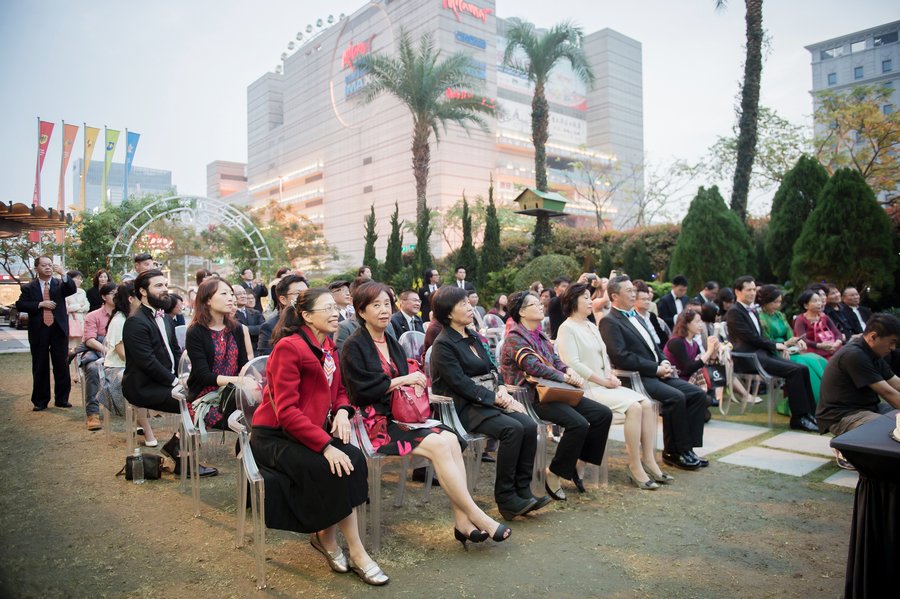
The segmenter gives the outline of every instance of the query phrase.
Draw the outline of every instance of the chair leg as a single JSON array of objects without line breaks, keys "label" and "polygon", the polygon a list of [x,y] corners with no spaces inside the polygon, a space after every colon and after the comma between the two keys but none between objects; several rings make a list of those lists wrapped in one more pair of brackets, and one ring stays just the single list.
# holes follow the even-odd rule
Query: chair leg
[{"label": "chair leg", "polygon": [[429,460],[427,463],[425,477],[425,483],[422,498],[422,503],[429,503],[430,495],[433,484],[434,472],[434,468],[433,463]]},{"label": "chair leg", "polygon": [[257,573],[257,583],[256,585],[258,590],[266,588],[265,553],[265,501],[264,503],[265,491],[263,484],[254,483],[251,495],[251,503],[253,515],[254,539],[254,549]]},{"label": "chair leg", "polygon": [[126,446],[128,455],[133,455],[134,448],[136,445],[136,410],[130,403],[126,402],[125,405],[125,426]]},{"label": "chair leg", "polygon": [[381,495],[382,491],[381,486],[381,460],[370,460],[369,471],[370,511],[371,515],[370,521],[371,540],[370,544],[372,551],[378,551],[380,548],[381,536],[381,518],[382,512]]},{"label": "chair leg", "polygon": [[395,497],[394,506],[398,508],[404,506],[406,486],[410,464],[410,455],[401,457],[400,468],[398,475],[398,485]]},{"label": "chair leg", "polygon": [[241,458],[238,456],[238,465],[236,479],[236,495],[237,499],[236,512],[236,547],[240,548],[244,545],[244,541],[247,504],[247,482]]}]

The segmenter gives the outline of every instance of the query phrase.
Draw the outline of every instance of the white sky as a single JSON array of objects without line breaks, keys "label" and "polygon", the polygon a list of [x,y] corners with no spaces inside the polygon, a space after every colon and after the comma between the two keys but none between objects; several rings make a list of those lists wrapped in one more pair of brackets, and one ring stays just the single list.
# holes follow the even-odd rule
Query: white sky
[{"label": "white sky", "polygon": [[[30,202],[34,181],[37,117],[57,123],[41,177],[44,205],[56,203],[60,160],[60,121],[140,132],[135,165],[171,170],[180,193],[206,195],[206,165],[216,159],[246,161],[246,86],[276,64],[289,41],[308,24],[329,14],[352,13],[363,5],[363,0],[333,0],[327,3],[308,0],[161,0],[154,2],[31,0],[3,0],[0,4],[0,156],[4,176],[0,180],[0,201]],[[697,159],[716,138],[731,131],[744,51],[744,2],[731,0],[725,10],[715,11],[715,0],[496,0],[500,17],[518,16],[545,27],[568,17],[590,32],[607,26],[643,43],[645,149],[650,160]],[[764,66],[761,102],[796,123],[810,123],[811,60],[804,45],[900,19],[900,4],[886,0],[766,0],[763,20],[772,45]],[[82,134],[80,130],[71,161],[81,157]],[[124,144],[121,136],[114,161],[124,161]],[[71,201],[71,162],[66,178],[66,198]],[[92,158],[102,160],[102,147],[97,147]]]}]

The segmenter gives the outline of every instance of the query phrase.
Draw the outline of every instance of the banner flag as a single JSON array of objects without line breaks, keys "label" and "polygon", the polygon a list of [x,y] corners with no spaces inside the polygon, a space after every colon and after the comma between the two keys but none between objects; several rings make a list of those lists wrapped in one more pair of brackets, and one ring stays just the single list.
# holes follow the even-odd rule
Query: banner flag
[{"label": "banner flag", "polygon": [[65,174],[72,152],[79,128],[77,125],[66,124],[63,120],[63,147],[59,180],[58,203],[58,210],[61,212],[65,211],[65,189],[64,182]]},{"label": "banner flag", "polygon": [[123,199],[128,197],[128,176],[132,167],[135,151],[140,137],[140,133],[131,132],[126,129],[126,154],[124,167],[123,190]]},{"label": "banner flag", "polygon": [[101,187],[101,206],[103,210],[107,206],[108,200],[107,186],[108,176],[119,135],[119,131],[105,128],[105,156]]},{"label": "banner flag", "polygon": [[84,156],[82,165],[80,195],[80,211],[84,211],[86,207],[86,178],[90,164],[92,155],[100,130],[99,128],[89,127],[84,123]]},{"label": "banner flag", "polygon": [[36,206],[40,205],[41,196],[40,181],[40,176],[54,126],[52,122],[41,121],[38,117],[38,148],[36,170],[36,176],[33,200],[33,205]]}]

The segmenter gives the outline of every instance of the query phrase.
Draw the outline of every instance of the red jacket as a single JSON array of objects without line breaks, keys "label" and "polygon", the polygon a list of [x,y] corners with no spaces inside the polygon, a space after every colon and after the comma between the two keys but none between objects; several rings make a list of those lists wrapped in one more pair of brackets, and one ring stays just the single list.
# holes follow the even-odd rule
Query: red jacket
[{"label": "red jacket", "polygon": [[[341,406],[353,413],[341,380],[338,357],[331,338],[326,338],[324,348],[333,352],[336,368],[330,388],[319,357],[299,334],[294,334],[279,340],[272,352],[266,366],[267,384],[264,390],[261,404],[255,412],[253,418],[253,425],[275,428],[281,428],[302,444],[317,452],[323,451],[333,437],[323,427],[330,408],[333,414]],[[315,338],[310,329],[303,327],[307,337],[315,344]]]}]

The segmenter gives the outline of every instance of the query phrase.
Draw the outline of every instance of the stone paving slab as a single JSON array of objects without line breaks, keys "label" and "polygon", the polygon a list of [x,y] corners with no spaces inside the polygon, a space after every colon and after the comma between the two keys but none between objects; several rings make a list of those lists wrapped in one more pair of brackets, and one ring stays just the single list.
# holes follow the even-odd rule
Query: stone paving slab
[{"label": "stone paving slab", "polygon": [[824,482],[826,483],[845,487],[855,489],[859,478],[857,471],[841,470],[840,471],[825,479]]},{"label": "stone paving slab", "polygon": [[812,433],[807,433],[791,431],[779,434],[762,442],[761,444],[771,448],[820,455],[830,458],[834,456],[833,452],[829,445],[832,435],[820,435]]},{"label": "stone paving slab", "polygon": [[830,461],[826,459],[762,447],[750,447],[728,455],[720,459],[721,462],[767,470],[798,477],[804,476]]},{"label": "stone paving slab", "polygon": [[[705,456],[730,446],[768,432],[768,428],[732,422],[717,420],[712,420],[705,425],[704,432],[704,447],[694,448],[697,455]],[[608,437],[612,440],[624,443],[624,430],[622,426],[612,426]],[[657,450],[663,450],[663,439],[662,424],[660,419],[657,434]]]}]

